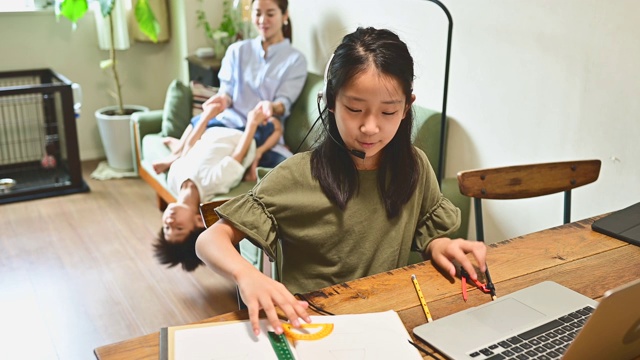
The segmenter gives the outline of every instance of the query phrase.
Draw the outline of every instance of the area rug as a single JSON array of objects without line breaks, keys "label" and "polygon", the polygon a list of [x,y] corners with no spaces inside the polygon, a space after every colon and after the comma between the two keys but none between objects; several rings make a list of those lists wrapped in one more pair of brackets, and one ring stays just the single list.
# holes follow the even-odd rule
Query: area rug
[{"label": "area rug", "polygon": [[104,180],[124,178],[130,178],[139,176],[135,171],[126,171],[115,169],[109,166],[106,161],[101,161],[98,165],[96,169],[90,174],[91,178],[98,180]]}]

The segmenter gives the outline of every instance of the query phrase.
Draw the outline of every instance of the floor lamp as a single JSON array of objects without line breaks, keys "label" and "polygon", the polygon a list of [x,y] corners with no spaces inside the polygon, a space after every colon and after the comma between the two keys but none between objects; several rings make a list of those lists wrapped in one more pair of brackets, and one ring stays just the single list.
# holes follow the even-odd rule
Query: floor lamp
[{"label": "floor lamp", "polygon": [[447,134],[447,124],[446,111],[447,105],[448,83],[450,61],[451,43],[453,23],[451,15],[447,8],[439,0],[426,0],[435,4],[443,10],[448,19],[448,32],[446,54],[445,71],[443,95],[442,108],[441,112],[440,145],[439,160],[437,172],[438,174],[438,183],[442,186],[442,179],[444,179],[445,161],[445,151],[446,149],[445,142]]}]

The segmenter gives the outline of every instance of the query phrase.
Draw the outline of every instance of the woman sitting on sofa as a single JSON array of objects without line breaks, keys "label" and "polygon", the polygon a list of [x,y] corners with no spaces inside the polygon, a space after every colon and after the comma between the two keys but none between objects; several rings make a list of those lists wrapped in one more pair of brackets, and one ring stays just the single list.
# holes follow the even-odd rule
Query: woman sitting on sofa
[{"label": "woman sitting on sofa", "polygon": [[[245,128],[249,111],[259,107],[266,115],[280,118],[283,125],[290,112],[291,105],[298,98],[306,80],[307,64],[303,54],[291,46],[291,25],[289,21],[287,0],[254,0],[252,6],[252,20],[259,33],[258,37],[237,42],[230,45],[222,61],[219,73],[220,85],[218,93],[206,101],[203,107],[213,104],[220,104],[216,108],[218,112],[206,112],[193,118],[180,139],[166,138],[165,143],[173,152],[166,158],[152,163],[157,174],[167,171],[173,162],[199,139],[207,128],[218,126],[239,129]],[[275,143],[267,142],[257,150],[253,168],[257,166],[273,167],[292,154],[280,139]]]}]

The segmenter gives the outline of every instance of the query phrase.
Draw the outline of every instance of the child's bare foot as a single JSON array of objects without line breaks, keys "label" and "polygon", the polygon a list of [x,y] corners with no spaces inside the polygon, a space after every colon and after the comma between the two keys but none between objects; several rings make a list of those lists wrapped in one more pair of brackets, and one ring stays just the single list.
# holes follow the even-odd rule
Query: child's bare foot
[{"label": "child's bare foot", "polygon": [[257,162],[255,162],[247,169],[243,178],[244,181],[257,181],[257,171],[256,173],[257,166]]},{"label": "child's bare foot", "polygon": [[164,138],[163,139],[163,144],[168,147],[171,151],[173,153],[178,153],[181,149],[180,144],[180,140],[172,137],[166,137]]}]

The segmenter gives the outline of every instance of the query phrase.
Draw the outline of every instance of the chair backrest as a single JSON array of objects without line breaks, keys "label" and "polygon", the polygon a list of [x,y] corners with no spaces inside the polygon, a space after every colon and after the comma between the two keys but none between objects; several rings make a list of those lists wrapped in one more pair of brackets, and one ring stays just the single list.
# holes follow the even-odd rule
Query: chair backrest
[{"label": "chair backrest", "polygon": [[523,199],[564,192],[564,224],[570,222],[571,204],[571,190],[578,187],[594,182],[598,179],[601,166],[601,160],[582,160],[574,161],[533,164],[461,171],[457,174],[459,189],[462,194],[473,198],[474,202],[475,219],[477,240],[484,241],[484,234],[482,220],[482,208],[481,199]]}]

